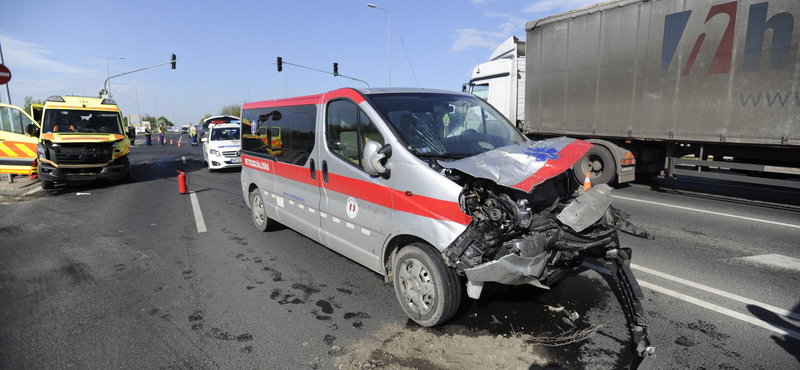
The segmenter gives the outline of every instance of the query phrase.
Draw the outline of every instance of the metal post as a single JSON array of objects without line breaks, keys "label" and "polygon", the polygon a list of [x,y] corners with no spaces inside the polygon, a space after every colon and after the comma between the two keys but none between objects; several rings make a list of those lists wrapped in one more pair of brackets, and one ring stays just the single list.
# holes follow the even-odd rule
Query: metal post
[{"label": "metal post", "polygon": [[370,3],[366,5],[371,8],[382,10],[386,12],[388,16],[388,48],[389,48],[388,52],[389,60],[388,58],[389,78],[388,76],[389,83],[389,87],[391,87],[391,16],[390,12],[386,9],[378,7]]},{"label": "metal post", "polygon": [[12,175],[13,174],[7,174],[7,179],[8,183],[13,183],[14,181]]},{"label": "metal post", "polygon": [[[6,84],[7,96],[9,105],[13,105],[12,104],[10,93],[10,89],[9,86],[10,82]],[[4,64],[4,60],[2,51],[2,47],[0,44],[0,64]],[[11,176],[9,173],[9,181],[12,182]]]},{"label": "metal post", "polygon": [[[704,152],[704,146],[702,143],[700,146],[699,160],[701,163],[704,159],[703,160]],[[701,167],[699,164],[697,167],[697,172],[701,172]]]},{"label": "metal post", "polygon": [[[107,58],[107,77],[110,78],[109,61],[112,59],[125,59],[125,57],[119,57],[115,58]],[[105,94],[109,96],[111,99],[110,86],[109,84],[109,90],[105,90]]]}]

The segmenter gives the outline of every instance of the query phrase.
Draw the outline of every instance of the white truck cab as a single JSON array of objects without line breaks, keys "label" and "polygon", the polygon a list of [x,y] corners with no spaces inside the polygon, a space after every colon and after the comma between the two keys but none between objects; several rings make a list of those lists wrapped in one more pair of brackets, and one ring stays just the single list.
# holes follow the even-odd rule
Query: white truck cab
[{"label": "white truck cab", "polygon": [[201,139],[203,146],[203,155],[208,167],[209,171],[232,167],[241,167],[240,151],[241,145],[241,137],[240,122],[236,122],[217,124],[211,124],[209,127],[210,134]]},{"label": "white truck cab", "polygon": [[524,119],[525,97],[525,41],[520,41],[517,37],[512,36],[500,45],[491,56],[490,61],[479,65],[473,71],[469,83],[463,86],[463,91],[471,93],[485,100],[506,117],[520,129]]}]

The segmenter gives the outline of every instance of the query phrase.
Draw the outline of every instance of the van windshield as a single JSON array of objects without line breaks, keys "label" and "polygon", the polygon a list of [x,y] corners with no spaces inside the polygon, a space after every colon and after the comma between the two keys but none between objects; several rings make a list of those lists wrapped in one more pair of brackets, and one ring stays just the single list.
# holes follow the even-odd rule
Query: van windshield
[{"label": "van windshield", "polygon": [[438,93],[398,93],[394,94],[379,94],[369,95],[373,104],[390,122],[408,144],[410,149],[420,156],[447,157],[460,158],[474,155],[497,148],[521,143],[527,140],[506,118],[484,101],[474,96]]},{"label": "van windshield", "polygon": [[114,112],[79,110],[69,110],[47,109],[45,115],[43,125],[43,132],[50,133],[99,133],[122,134],[122,130],[118,113]]}]

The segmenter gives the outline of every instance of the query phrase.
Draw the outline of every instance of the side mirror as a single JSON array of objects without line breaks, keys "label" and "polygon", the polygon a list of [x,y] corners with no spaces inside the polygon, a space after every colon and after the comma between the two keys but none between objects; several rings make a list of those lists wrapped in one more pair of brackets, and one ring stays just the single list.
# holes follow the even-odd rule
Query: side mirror
[{"label": "side mirror", "polygon": [[387,160],[392,156],[392,149],[390,144],[387,144],[381,147],[379,143],[375,141],[366,142],[363,152],[362,163],[363,163],[364,171],[371,176],[377,176],[379,175],[387,179],[390,174],[390,170],[385,167]]},{"label": "side mirror", "polygon": [[463,83],[462,86],[462,92],[467,92],[467,83]]},{"label": "side mirror", "polygon": [[38,127],[33,124],[28,124],[26,127],[26,131],[27,135],[33,137],[37,137],[39,136],[39,132]]}]

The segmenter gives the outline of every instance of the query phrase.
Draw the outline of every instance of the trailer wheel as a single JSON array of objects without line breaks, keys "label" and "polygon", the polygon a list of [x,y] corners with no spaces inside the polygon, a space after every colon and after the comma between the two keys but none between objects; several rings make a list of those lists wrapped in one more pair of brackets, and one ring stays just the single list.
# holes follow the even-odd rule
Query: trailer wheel
[{"label": "trailer wheel", "polygon": [[462,289],[459,278],[455,270],[446,266],[443,261],[441,255],[434,253],[432,249],[420,243],[412,243],[402,248],[397,254],[393,264],[393,279],[396,295],[405,313],[414,321],[420,325],[430,327],[441,324],[452,318],[460,307],[462,296]]},{"label": "trailer wheel", "polygon": [[614,159],[609,150],[602,146],[595,143],[578,162],[573,165],[573,172],[576,179],[581,184],[584,182],[586,173],[589,172],[592,185],[605,184],[610,184],[614,182],[616,171],[616,167]]}]

